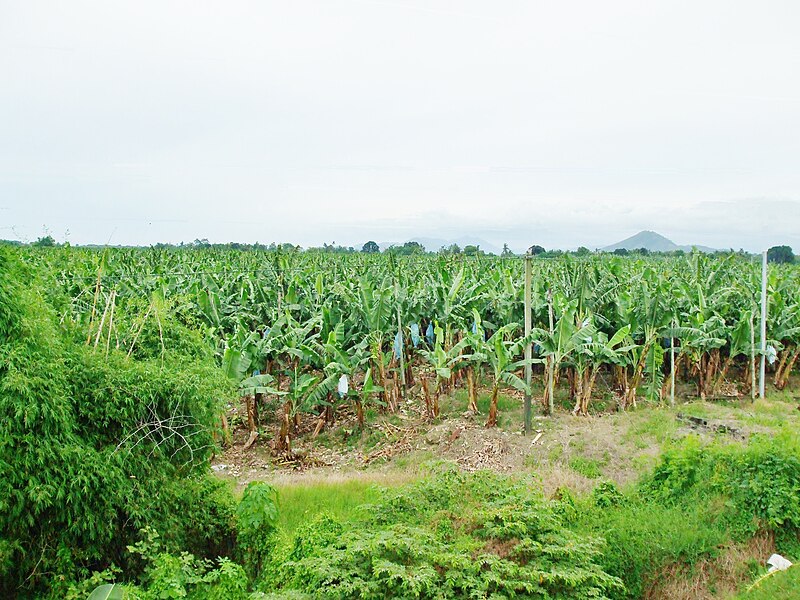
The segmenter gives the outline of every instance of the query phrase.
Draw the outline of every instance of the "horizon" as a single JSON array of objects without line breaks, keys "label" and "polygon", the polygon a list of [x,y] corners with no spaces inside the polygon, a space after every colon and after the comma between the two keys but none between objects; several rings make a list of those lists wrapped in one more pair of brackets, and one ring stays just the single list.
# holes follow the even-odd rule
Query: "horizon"
[{"label": "horizon", "polygon": [[759,251],[774,245],[800,246],[800,79],[790,76],[800,64],[800,42],[791,26],[800,16],[800,5],[782,0],[691,3],[617,1],[610,3],[532,4],[518,0],[494,7],[481,2],[336,0],[329,2],[167,5],[147,0],[136,4],[100,5],[84,2],[4,3],[0,42],[0,238],[30,241],[46,235],[76,244],[154,245],[206,238],[215,243],[285,240],[307,247],[333,243],[354,247],[368,241],[478,238],[520,252],[533,242],[548,248],[602,248],[644,230],[656,231],[678,244]]},{"label": "horizon", "polygon": [[[379,242],[371,239],[355,244],[340,244],[335,242],[305,246],[294,243],[290,240],[245,242],[234,240],[223,242],[217,242],[202,238],[198,238],[176,242],[158,242],[151,244],[79,243],[72,243],[68,240],[59,240],[50,233],[46,233],[35,240],[19,240],[0,238],[0,244],[4,243],[32,245],[47,237],[56,245],[70,244],[71,246],[89,248],[149,248],[162,246],[180,248],[200,248],[210,246],[228,246],[232,245],[253,246],[268,249],[287,245],[297,247],[300,251],[321,250],[327,246],[335,251],[343,250],[361,252],[366,243],[375,242],[378,246],[380,252],[409,243],[419,243],[425,253],[436,253],[442,250],[447,250],[455,243],[462,253],[468,245],[474,245],[486,255],[501,255],[504,243],[498,248],[492,244],[484,246],[481,239],[476,238],[466,244],[460,244],[455,240],[444,240],[446,244],[436,246],[423,243],[430,238],[418,238],[397,242]],[[544,252],[572,253],[582,250],[587,250],[591,253],[613,253],[613,246],[619,246],[643,234],[651,234],[674,244],[674,241],[652,230],[643,230],[622,240],[599,247],[591,248],[582,245],[568,248],[551,247],[544,248]],[[676,248],[669,250],[656,250],[641,246],[631,245],[628,249],[631,253],[642,249],[652,253],[670,253],[678,251],[688,252],[696,249],[702,252],[710,252],[760,254],[741,248],[712,248],[699,244],[675,244]],[[509,250],[514,254],[520,256],[526,254],[527,248],[517,251],[509,246]],[[534,243],[527,246],[539,245]]]}]

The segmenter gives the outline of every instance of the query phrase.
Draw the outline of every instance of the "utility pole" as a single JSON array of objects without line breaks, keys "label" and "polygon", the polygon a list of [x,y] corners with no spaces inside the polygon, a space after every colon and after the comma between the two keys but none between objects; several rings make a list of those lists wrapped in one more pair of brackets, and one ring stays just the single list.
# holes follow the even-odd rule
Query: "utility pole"
[{"label": "utility pole", "polygon": [[767,308],[767,250],[762,252],[762,277],[761,300],[761,361],[760,366],[759,397],[765,399],[765,378],[766,356],[766,330]]},{"label": "utility pole", "polygon": [[[524,399],[524,431],[525,435],[530,435],[532,428],[531,388],[532,378],[532,343],[529,339],[525,345],[525,380],[527,388]],[[530,252],[527,252],[525,258],[525,279],[524,300],[525,310],[524,319],[525,335],[526,339],[530,336],[532,324],[531,292],[532,278],[532,261]]]}]

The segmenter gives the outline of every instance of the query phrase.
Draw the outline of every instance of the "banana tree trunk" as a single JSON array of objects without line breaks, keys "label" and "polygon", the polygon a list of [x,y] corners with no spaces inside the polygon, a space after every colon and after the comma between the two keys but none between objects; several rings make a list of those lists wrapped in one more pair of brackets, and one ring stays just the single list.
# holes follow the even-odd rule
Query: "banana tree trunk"
[{"label": "banana tree trunk", "polygon": [[421,379],[421,383],[425,405],[425,413],[427,418],[432,419],[433,417],[433,405],[429,388],[428,378],[422,375]]},{"label": "banana tree trunk", "polygon": [[575,400],[575,405],[572,411],[572,415],[585,414],[583,411],[584,382],[585,371],[578,371],[576,367],[572,379],[573,385],[570,387],[574,388],[573,397]]},{"label": "banana tree trunk", "polygon": [[712,390],[712,395],[717,396],[719,388],[724,382],[726,378],[731,365],[733,362],[733,358],[730,353],[725,360],[722,367],[719,372],[713,385]]},{"label": "banana tree trunk", "polygon": [[357,421],[360,428],[363,428],[365,420],[364,417],[364,411],[362,402],[360,400],[356,400],[356,409]]},{"label": "banana tree trunk", "polygon": [[280,428],[275,443],[276,452],[283,454],[287,454],[291,453],[290,425],[291,417],[291,401],[284,402],[284,405]]},{"label": "banana tree trunk", "polygon": [[597,367],[593,367],[585,372],[581,395],[580,414],[583,416],[588,416],[588,408],[590,404],[593,391],[596,381],[597,374],[600,369]]},{"label": "banana tree trunk", "polygon": [[245,404],[248,423],[248,430],[251,434],[257,429],[258,421],[257,408],[255,404],[255,400],[253,395],[249,394],[245,396]]},{"label": "banana tree trunk", "polygon": [[477,397],[474,371],[471,365],[467,367],[466,373],[468,392],[468,410],[474,414],[478,414]]},{"label": "banana tree trunk", "polygon": [[778,387],[782,374],[783,370],[791,350],[787,347],[780,351],[778,365],[775,372],[773,383],[776,387]]},{"label": "banana tree trunk", "polygon": [[487,427],[494,427],[497,425],[498,405],[498,399],[499,387],[496,381],[493,386],[490,404],[488,419],[485,426]]},{"label": "banana tree trunk", "polygon": [[646,359],[649,349],[653,342],[652,341],[643,346],[641,354],[634,371],[633,377],[629,380],[629,384],[626,390],[624,398],[623,409],[630,407],[636,407],[636,393],[641,381],[646,363]]},{"label": "banana tree trunk", "polygon": [[800,344],[794,350],[791,357],[785,365],[781,373],[781,377],[776,386],[778,390],[783,390],[788,383],[789,377],[800,355]]},{"label": "banana tree trunk", "polygon": [[543,372],[543,387],[544,385],[542,400],[542,407],[545,413],[549,414],[549,408],[551,404],[550,393],[550,366],[552,358],[551,356],[547,356]]}]

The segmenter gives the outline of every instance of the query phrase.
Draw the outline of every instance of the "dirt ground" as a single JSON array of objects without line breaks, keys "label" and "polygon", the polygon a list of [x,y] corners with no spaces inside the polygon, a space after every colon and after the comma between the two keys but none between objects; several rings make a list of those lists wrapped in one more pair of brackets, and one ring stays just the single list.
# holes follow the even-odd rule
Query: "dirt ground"
[{"label": "dirt ground", "polygon": [[[612,408],[587,417],[577,417],[562,409],[552,417],[534,415],[531,435],[522,435],[522,398],[512,394],[500,398],[501,419],[498,428],[485,428],[486,411],[476,415],[464,411],[467,402],[461,391],[442,398],[442,414],[432,421],[422,417],[422,399],[412,393],[395,414],[372,414],[361,432],[349,407],[340,407],[333,422],[314,440],[312,433],[318,421],[312,414],[303,418],[292,442],[292,455],[276,456],[272,449],[277,426],[277,406],[263,418],[256,443],[247,450],[242,449],[249,434],[243,426],[242,406],[231,406],[232,444],[213,460],[212,467],[219,476],[233,480],[239,487],[258,479],[281,485],[323,481],[333,482],[357,479],[383,484],[399,483],[417,477],[421,465],[434,460],[450,461],[467,471],[487,469],[509,473],[534,473],[546,494],[564,485],[578,492],[590,490],[600,480],[611,480],[624,487],[654,465],[664,445],[689,434],[711,437],[719,436],[742,442],[754,433],[772,431],[788,423],[798,425],[797,399],[789,394],[777,394],[764,401],[751,402],[749,398],[702,402],[687,398],[679,399],[675,407],[651,406],[641,403],[637,409],[619,413]],[[479,408],[488,401],[487,390],[482,390]]]}]

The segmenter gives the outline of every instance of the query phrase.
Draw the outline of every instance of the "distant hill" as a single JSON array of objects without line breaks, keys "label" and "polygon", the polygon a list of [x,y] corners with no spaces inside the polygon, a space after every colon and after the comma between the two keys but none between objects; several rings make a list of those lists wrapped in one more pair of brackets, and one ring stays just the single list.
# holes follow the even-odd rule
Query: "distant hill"
[{"label": "distant hill", "polygon": [[619,249],[633,250],[644,248],[650,251],[659,252],[667,252],[681,250],[688,252],[695,248],[702,252],[714,252],[715,249],[703,246],[695,245],[678,245],[667,238],[653,231],[641,231],[633,236],[611,245],[601,248],[601,250],[609,252]]}]

